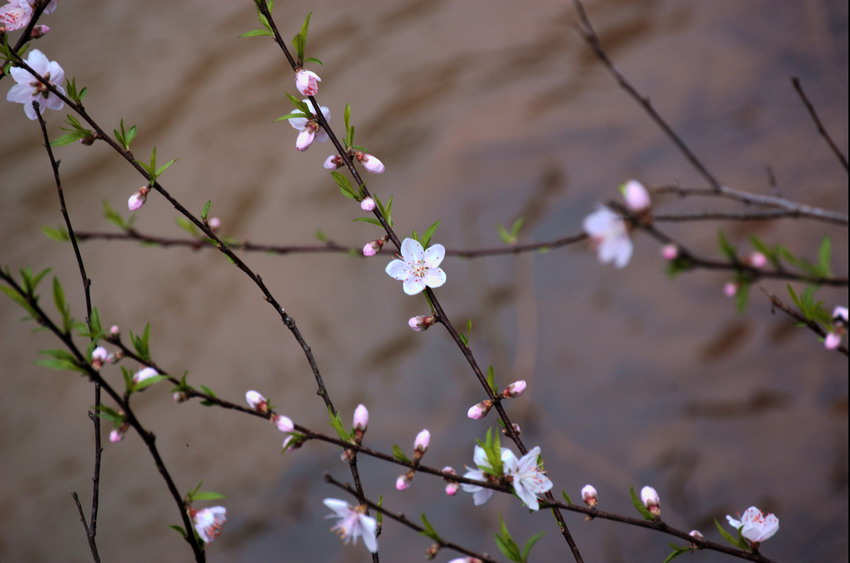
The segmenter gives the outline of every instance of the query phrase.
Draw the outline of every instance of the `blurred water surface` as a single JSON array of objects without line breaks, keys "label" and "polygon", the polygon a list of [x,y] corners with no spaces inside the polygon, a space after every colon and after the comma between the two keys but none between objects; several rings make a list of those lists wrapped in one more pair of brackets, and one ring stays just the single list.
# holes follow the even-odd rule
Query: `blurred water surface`
[{"label": "blurred water surface", "polygon": [[[788,561],[839,561],[847,559],[847,362],[771,311],[758,290],[744,316],[721,294],[724,274],[703,272],[667,280],[654,242],[638,236],[634,261],[624,271],[600,266],[586,245],[535,255],[444,262],[449,281],[437,294],[458,327],[473,319],[472,348],[482,366],[493,365],[500,383],[527,378],[531,390],[508,406],[530,446],[541,445],[551,478],[575,499],[585,482],[597,486],[603,508],[629,514],[628,487],[656,486],[669,524],[718,538],[712,520],[757,505],[780,515],[782,529],[763,549],[765,555]],[[308,53],[323,60],[320,100],[333,110],[332,123],[341,132],[343,104],[351,102],[358,140],[388,164],[384,176],[368,178],[370,189],[384,198],[395,195],[395,223],[402,234],[442,221],[434,240],[454,249],[498,245],[496,226],[526,217],[522,240],[546,240],[580,231],[581,219],[628,178],[701,185],[701,180],[641,110],[620,90],[579,38],[570,2],[332,2],[279,2],[275,17],[289,38],[307,11],[314,11]],[[320,168],[330,145],[294,151],[295,130],[272,119],[289,112],[284,92],[295,92],[285,58],[268,38],[236,39],[256,25],[251,2],[87,2],[63,2],[46,21],[53,30],[36,45],[90,90],[85,103],[102,125],[116,127],[120,118],[140,128],[134,149],[141,158],[155,145],[161,161],[180,158],[161,180],[174,196],[197,213],[209,198],[225,235],[257,242],[305,244],[320,230],[334,241],[358,246],[378,236]],[[766,194],[769,166],[782,193],[790,198],[847,212],[847,177],[817,134],[788,79],[798,75],[842,150],[847,151],[847,7],[845,2],[700,2],[620,0],[588,3],[589,14],[613,60],[725,183]],[[444,330],[412,334],[405,320],[427,309],[382,272],[387,257],[365,260],[339,255],[277,256],[254,254],[245,257],[295,319],[314,350],[328,388],[346,421],[361,401],[371,409],[368,445],[387,451],[396,443],[410,451],[415,433],[427,425],[434,439],[425,461],[434,466],[472,464],[472,445],[496,419],[472,423],[464,413],[483,393]],[[134,332],[152,324],[152,353],[159,364],[238,402],[248,388],[260,390],[298,423],[326,429],[324,411],[302,352],[248,279],[214,252],[148,248],[125,243],[89,242],[81,246],[103,321]],[[135,400],[138,415],[156,433],[163,456],[183,491],[197,484],[226,494],[229,517],[224,533],[208,551],[210,561],[365,561],[364,548],[346,547],[329,533],[321,498],[343,496],[320,479],[324,472],[349,478],[336,450],[316,444],[281,458],[278,431],[251,418],[171,401],[168,386],[160,384]],[[89,501],[92,460],[89,383],[35,366],[36,351],[57,346],[49,336],[17,321],[22,314],[5,298],[0,303],[3,392],[0,399],[0,561],[90,561],[71,491]],[[84,310],[71,248],[45,239],[38,228],[62,224],[38,129],[15,104],[1,104],[0,264],[13,268],[50,268],[63,280],[77,316]],[[192,554],[166,526],[179,518],[137,436],[104,451],[98,540],[104,561],[188,561]],[[422,475],[402,494],[391,487],[399,469],[362,458],[361,471],[368,494],[415,518],[423,511],[446,538],[494,555],[499,512],[519,541],[545,530],[533,560],[564,560],[566,549],[548,514],[527,515],[514,498],[495,498],[483,509],[466,496],[445,498],[441,483]],[[103,199],[119,210],[142,181],[131,169],[98,143],[58,148],[68,205],[79,230],[109,230],[100,210]],[[623,526],[566,515],[586,561],[661,561],[669,551],[666,537]],[[833,236],[836,275],[846,275],[847,231],[812,221],[722,225],[731,239],[743,244],[750,232],[811,257],[824,234]],[[384,561],[418,561],[430,543],[389,521],[380,540]],[[135,223],[142,232],[180,237],[170,205],[153,194]],[[715,252],[716,224],[668,225],[669,231],[701,252]],[[658,200],[662,210],[726,208],[723,203]],[[847,290],[822,291],[828,306],[847,303]],[[61,113],[51,113],[50,133],[58,136]],[[699,554],[700,562],[727,560],[716,554]],[[784,295],[784,284],[767,282],[764,287]]]}]

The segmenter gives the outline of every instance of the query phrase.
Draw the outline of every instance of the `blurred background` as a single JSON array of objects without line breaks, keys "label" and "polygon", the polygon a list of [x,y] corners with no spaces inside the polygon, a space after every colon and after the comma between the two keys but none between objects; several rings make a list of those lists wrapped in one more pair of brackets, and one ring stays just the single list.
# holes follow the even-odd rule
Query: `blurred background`
[{"label": "blurred background", "polygon": [[[744,315],[723,294],[724,273],[698,272],[668,280],[657,244],[638,234],[634,258],[624,270],[599,265],[589,245],[513,257],[444,261],[449,283],[436,292],[457,327],[472,319],[471,347],[482,366],[493,365],[499,384],[526,378],[530,391],[507,405],[529,446],[540,445],[555,488],[577,498],[584,483],[596,485],[602,509],[633,515],[628,487],[655,486],[667,523],[721,541],[712,521],[755,505],[780,516],[781,530],[761,551],[785,561],[839,561],[847,559],[847,360],[775,313],[757,288]],[[307,54],[324,60],[319,100],[332,109],[332,125],[341,133],[343,106],[350,102],[358,141],[385,162],[387,172],[366,179],[379,197],[395,196],[394,219],[401,236],[441,220],[434,240],[454,250],[500,245],[496,227],[526,218],[520,241],[542,241],[580,232],[582,219],[626,180],[704,185],[673,146],[615,83],[578,35],[571,2],[348,2],[291,0],[276,7],[275,18],[287,39],[297,32],[307,11],[313,11]],[[284,245],[315,243],[315,232],[356,248],[379,236],[321,168],[331,144],[296,153],[294,129],[273,119],[290,111],[285,92],[295,93],[291,69],[269,38],[236,39],[257,26],[251,1],[64,2],[44,20],[53,30],[34,45],[90,91],[85,104],[104,128],[138,125],[134,151],[141,159],[156,145],[160,161],[179,159],[160,180],[171,193],[197,214],[208,199],[226,237]],[[842,151],[847,152],[847,2],[607,1],[587,2],[588,13],[613,61],[723,182],[740,189],[769,193],[768,167],[787,198],[847,213],[847,176],[816,131],[789,80],[797,75]],[[424,299],[408,297],[383,271],[389,255],[368,260],[344,255],[250,255],[244,257],[298,323],[314,352],[329,390],[347,425],[358,402],[370,408],[369,446],[386,451],[397,443],[410,453],[416,432],[429,427],[433,442],[424,462],[433,466],[472,464],[473,445],[497,419],[472,422],[464,414],[484,394],[445,330],[412,333],[406,319],[428,311]],[[256,388],[299,424],[331,432],[308,365],[298,345],[247,278],[217,253],[100,241],[81,245],[103,323],[138,332],[151,322],[151,351],[158,364],[237,403]],[[133,398],[139,417],[157,436],[162,454],[183,492],[198,484],[227,495],[228,523],[208,552],[210,561],[368,561],[364,547],[346,547],[331,534],[322,498],[345,496],[321,480],[324,472],[351,479],[336,449],[317,443],[280,457],[281,433],[258,419],[172,400],[166,383]],[[58,346],[5,297],[0,302],[0,474],[0,561],[91,561],[71,492],[90,505],[92,386],[80,377],[36,366],[37,351]],[[4,268],[54,268],[80,320],[85,310],[71,246],[44,238],[39,227],[63,224],[39,130],[16,104],[0,104],[0,233]],[[180,520],[146,449],[132,433],[121,444],[104,444],[98,544],[104,561],[190,561],[192,552],[168,526]],[[502,559],[493,541],[500,513],[519,542],[543,530],[533,561],[566,560],[565,546],[548,513],[527,514],[515,498],[497,498],[477,508],[468,494],[445,498],[442,482],[421,474],[403,494],[392,487],[399,468],[361,458],[366,493],[415,519],[423,511],[446,538]],[[102,143],[57,149],[68,206],[78,230],[115,230],[101,218],[104,199],[126,216],[126,200],[144,181]],[[822,236],[833,237],[835,275],[847,276],[847,229],[804,220],[778,222],[662,225],[667,231],[703,254],[715,255],[718,226],[746,253],[750,233],[814,259]],[[670,552],[667,536],[567,513],[566,519],[587,561],[660,561]],[[380,540],[383,561],[420,561],[430,541],[388,521]],[[180,237],[173,208],[153,193],[135,223],[144,233]],[[657,199],[662,212],[731,208],[720,201]],[[819,291],[827,309],[847,304],[847,288]],[[65,112],[50,112],[47,122],[55,138]],[[766,289],[786,297],[784,282],[764,282]],[[105,375],[120,386],[120,371],[114,366]],[[729,558],[704,552],[703,563]]]}]

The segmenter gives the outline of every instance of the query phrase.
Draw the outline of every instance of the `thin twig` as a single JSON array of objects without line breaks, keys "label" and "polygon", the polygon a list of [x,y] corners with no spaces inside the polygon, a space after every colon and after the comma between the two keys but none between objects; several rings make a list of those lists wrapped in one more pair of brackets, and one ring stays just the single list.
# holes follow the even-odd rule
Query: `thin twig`
[{"label": "thin twig", "polygon": [[848,158],[840,150],[824,126],[817,113],[814,107],[803,90],[799,77],[792,77],[791,81],[794,87],[815,124],[819,133],[828,145],[840,162],[845,170],[848,171]]}]

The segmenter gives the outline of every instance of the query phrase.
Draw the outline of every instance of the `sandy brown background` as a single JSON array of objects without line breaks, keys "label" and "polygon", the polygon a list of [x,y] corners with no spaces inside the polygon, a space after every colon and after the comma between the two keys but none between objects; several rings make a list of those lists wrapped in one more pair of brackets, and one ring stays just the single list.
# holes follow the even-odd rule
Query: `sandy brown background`
[{"label": "sandy brown background", "polygon": [[[654,242],[638,236],[634,261],[622,271],[600,266],[586,245],[538,255],[470,261],[449,258],[440,298],[457,325],[473,318],[472,348],[483,365],[493,364],[500,382],[528,379],[528,396],[509,405],[530,446],[540,444],[556,488],[577,497],[582,484],[595,483],[604,508],[629,514],[628,487],[652,483],[662,496],[665,520],[719,540],[711,520],[754,504],[779,514],[782,530],[763,547],[766,555],[787,561],[839,561],[847,559],[847,361],[772,312],[757,291],[743,316],[722,295],[723,274],[701,272],[668,281]],[[380,2],[280,1],[275,14],[289,38],[308,10],[314,11],[309,53],[325,61],[320,98],[341,130],[343,104],[351,102],[359,141],[384,160],[388,172],[368,179],[373,192],[396,198],[394,218],[401,234],[443,221],[435,240],[455,249],[499,244],[495,226],[525,215],[524,240],[545,240],[580,231],[581,219],[626,179],[701,184],[693,170],[597,63],[572,27],[576,17],[569,2],[416,1]],[[295,92],[286,62],[270,40],[235,38],[256,25],[251,1],[61,2],[37,46],[89,89],[88,108],[109,129],[122,117],[140,130],[134,149],[142,156],[156,144],[161,159],[180,158],[161,180],[174,195],[197,212],[209,198],[229,237],[281,244],[310,243],[316,230],[341,243],[359,246],[377,235],[320,169],[329,145],[296,154],[294,130],[272,120],[289,111],[284,92]],[[588,11],[613,59],[723,181],[738,188],[766,193],[768,165],[786,197],[847,212],[847,176],[819,137],[789,82],[798,75],[840,146],[847,152],[847,8],[845,2],[691,1],[591,1]],[[472,444],[495,419],[472,423],[464,412],[483,396],[459,353],[442,329],[414,335],[405,321],[426,308],[383,273],[386,260],[319,255],[280,258],[255,254],[246,258],[302,327],[346,422],[357,403],[367,403],[373,416],[367,442],[377,448],[410,447],[417,431],[427,425],[434,439],[425,461],[434,466],[471,464]],[[321,429],[326,419],[301,350],[248,280],[216,253],[144,248],[132,244],[95,242],[82,247],[103,321],[137,331],[150,321],[155,361],[236,401],[250,388],[261,390],[297,422]],[[254,419],[190,404],[174,406],[164,384],[137,398],[136,406],[184,491],[198,483],[226,494],[229,517],[223,536],[209,550],[210,561],[366,561],[362,546],[345,548],[328,530],[322,498],[341,494],[321,482],[322,472],[348,477],[336,451],[318,444],[280,458],[280,433]],[[56,346],[49,336],[17,321],[21,312],[4,298],[0,302],[0,561],[25,562],[91,560],[70,492],[90,498],[92,388],[85,380],[34,366],[37,350]],[[39,226],[62,224],[38,129],[15,104],[0,104],[0,264],[9,267],[51,268],[64,281],[77,316],[84,310],[71,248],[41,236]],[[179,518],[138,438],[105,450],[99,541],[104,561],[189,561],[192,553],[168,526]],[[519,539],[544,530],[534,561],[561,560],[565,548],[547,514],[526,515],[514,498],[497,498],[481,509],[466,495],[445,499],[441,483],[421,475],[404,494],[392,489],[398,469],[363,459],[366,491],[413,517],[424,511],[446,537],[494,555],[499,512]],[[80,230],[110,229],[100,216],[102,199],[120,210],[141,179],[102,145],[58,149],[69,207]],[[661,561],[668,551],[666,536],[567,516],[587,561]],[[723,226],[741,244],[751,232],[811,257],[824,234],[833,236],[836,274],[847,275],[847,230],[809,221]],[[389,522],[380,540],[384,561],[419,561],[429,542]],[[136,222],[142,231],[179,237],[172,208],[153,195]],[[715,253],[716,224],[670,226],[669,231],[704,253]],[[717,203],[668,200],[657,202],[664,211],[724,207]],[[823,291],[828,306],[847,303],[847,291]],[[49,115],[50,132],[58,136],[62,113]],[[716,554],[699,554],[699,562],[728,560]]]}]

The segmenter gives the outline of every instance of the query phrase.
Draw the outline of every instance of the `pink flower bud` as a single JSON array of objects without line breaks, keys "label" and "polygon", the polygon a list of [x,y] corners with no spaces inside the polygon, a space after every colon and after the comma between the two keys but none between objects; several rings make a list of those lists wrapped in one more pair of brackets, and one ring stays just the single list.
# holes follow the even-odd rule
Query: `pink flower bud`
[{"label": "pink flower bud", "polygon": [[597,490],[592,485],[588,484],[581,489],[581,493],[582,501],[590,507],[592,508],[596,506],[598,502],[597,497]]},{"label": "pink flower bud", "polygon": [[834,332],[829,332],[826,336],[824,342],[825,348],[829,350],[835,350],[840,346],[841,342],[841,335]]},{"label": "pink flower bud", "polygon": [[527,385],[526,380],[519,380],[510,384],[503,390],[502,395],[505,398],[514,398],[519,396],[523,394],[526,389]]},{"label": "pink flower bud", "polygon": [[759,269],[764,268],[768,264],[768,260],[766,256],[760,252],[753,252],[749,258],[749,262],[752,267]]},{"label": "pink flower bud", "polygon": [[674,244],[668,244],[663,246],[661,252],[663,258],[667,261],[672,261],[678,257],[678,247]]},{"label": "pink flower bud", "polygon": [[125,432],[123,432],[119,429],[113,429],[109,435],[109,442],[116,443],[122,441],[124,437]]},{"label": "pink flower bud", "polygon": [[159,374],[154,368],[149,367],[145,367],[140,370],[133,375],[132,380],[136,385]]},{"label": "pink flower bud", "polygon": [[268,412],[268,403],[266,399],[263,395],[258,392],[253,390],[249,390],[245,395],[246,401],[250,407],[258,412],[263,413]]},{"label": "pink flower bud", "polygon": [[110,334],[114,336],[118,335],[120,332],[120,330],[118,326],[117,325],[113,325],[110,329]]},{"label": "pink flower bud", "polygon": [[436,318],[432,315],[421,315],[419,316],[411,317],[408,322],[410,328],[416,332],[427,330],[431,326],[436,323]]},{"label": "pink flower bud", "polygon": [[292,432],[294,429],[294,424],[292,420],[288,417],[275,414],[271,417],[271,421],[275,424],[279,431],[286,433]]},{"label": "pink flower bud", "polygon": [[147,196],[150,190],[150,189],[147,185],[143,186],[128,199],[128,207],[130,211],[137,211],[145,204]]},{"label": "pink flower bud", "polygon": [[208,220],[208,225],[210,229],[214,232],[216,232],[221,226],[221,222],[220,218],[216,217],[213,217]]},{"label": "pink flower bud", "polygon": [[316,128],[309,125],[299,132],[296,141],[296,149],[301,152],[306,151],[312,144],[316,136]]},{"label": "pink flower bud", "polygon": [[661,512],[660,507],[660,499],[657,491],[653,488],[645,485],[641,490],[640,497],[644,505],[654,517],[659,517]]},{"label": "pink flower bud", "polygon": [[370,154],[363,154],[362,157],[357,157],[362,163],[365,169],[370,172],[376,174],[382,174],[385,170],[385,166],[379,159],[374,156]]},{"label": "pink flower bud", "polygon": [[297,70],[295,77],[296,87],[301,94],[307,96],[315,96],[318,92],[318,83],[322,80],[316,73],[306,70],[304,68]]},{"label": "pink flower bud", "polygon": [[726,282],[723,287],[723,291],[725,296],[730,298],[735,296],[737,293],[739,288],[737,283],[733,282]]},{"label": "pink flower bud", "polygon": [[704,541],[705,539],[702,533],[698,530],[694,529],[689,532],[689,536],[701,541]]},{"label": "pink flower bud", "polygon": [[108,361],[109,357],[108,351],[103,347],[99,346],[93,350],[92,355],[92,364],[96,369],[100,369],[101,366]]},{"label": "pink flower bud", "polygon": [[421,430],[415,438],[414,450],[423,454],[427,451],[430,441],[430,432],[426,429]]},{"label": "pink flower bud", "polygon": [[356,408],[354,412],[353,421],[353,425],[356,430],[361,430],[365,431],[368,425],[369,419],[369,414],[367,408],[363,404],[359,404]]},{"label": "pink flower bud", "polygon": [[30,35],[33,39],[37,39],[42,37],[50,32],[50,27],[46,25],[37,25],[33,27]]},{"label": "pink flower bud", "polygon": [[332,171],[338,169],[343,166],[344,163],[342,158],[338,155],[331,155],[324,161],[323,166],[326,170]]},{"label": "pink flower bud", "polygon": [[362,251],[364,256],[368,257],[375,256],[381,249],[385,243],[382,239],[378,239],[365,244]]},{"label": "pink flower bud", "polygon": [[492,401],[488,400],[485,400],[469,408],[467,414],[468,417],[474,420],[478,420],[484,417],[489,411],[493,405]]},{"label": "pink flower bud", "polygon": [[456,483],[449,483],[445,486],[444,491],[447,496],[455,496],[460,488],[460,484]]},{"label": "pink flower bud", "polygon": [[651,202],[649,194],[645,187],[639,182],[635,180],[630,180],[623,186],[622,190],[626,205],[632,212],[640,212],[650,208]]},{"label": "pink flower bud", "polygon": [[403,474],[398,477],[396,481],[395,486],[398,491],[403,491],[410,487],[411,481],[408,476],[408,474]]},{"label": "pink flower bud", "polygon": [[363,199],[360,203],[361,209],[365,212],[369,212],[373,211],[376,207],[376,203],[374,199],[369,197]]},{"label": "pink flower bud", "polygon": [[188,400],[188,396],[185,392],[179,391],[174,393],[173,393],[172,397],[175,403],[180,403],[184,402]]}]

